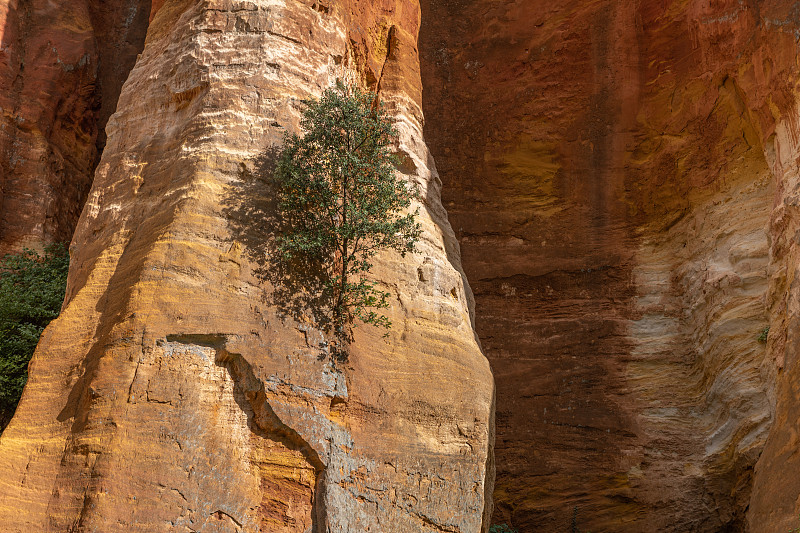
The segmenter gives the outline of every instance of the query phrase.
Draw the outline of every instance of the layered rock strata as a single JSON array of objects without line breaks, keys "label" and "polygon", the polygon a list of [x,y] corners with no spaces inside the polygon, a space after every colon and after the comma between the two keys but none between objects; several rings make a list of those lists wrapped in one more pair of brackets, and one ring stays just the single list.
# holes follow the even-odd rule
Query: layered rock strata
[{"label": "layered rock strata", "polygon": [[[0,251],[67,237],[72,231],[105,138],[101,133],[149,23],[147,45],[122,94],[93,190],[73,242],[73,268],[65,313],[45,332],[18,415],[0,442],[0,522],[13,530],[414,531],[476,531],[488,525],[491,496],[491,378],[472,333],[470,291],[462,278],[458,248],[439,200],[439,182],[424,140],[416,35],[421,23],[427,137],[445,180],[444,196],[477,298],[476,325],[499,379],[497,521],[527,530],[780,532],[798,526],[797,349],[797,40],[800,24],[794,2],[721,0],[520,2],[428,0],[381,2],[175,0],[56,2],[7,2],[0,4],[2,79]],[[259,248],[270,236],[248,217],[263,208],[266,193],[258,179],[257,156],[297,125],[301,100],[351,72],[380,93],[399,123],[401,171],[423,191],[424,243],[413,257],[384,256],[374,274],[395,297],[390,338],[361,327],[348,364],[332,364],[322,335],[309,316],[281,316],[262,274],[270,268]]]},{"label": "layered rock strata", "polygon": [[[796,35],[800,26],[793,2],[694,1],[506,2],[423,1],[422,55],[427,137],[444,181],[444,202],[462,247],[465,270],[476,295],[476,326],[498,381],[496,523],[507,522],[522,531],[590,530],[605,531],[774,531],[797,524],[797,470],[789,468],[796,447],[792,435],[797,416],[791,362],[795,359],[792,339],[794,250],[795,102],[798,75]],[[770,325],[767,343],[757,340]]]},{"label": "layered rock strata", "polygon": [[799,230],[797,191],[800,187],[800,149],[798,145],[800,109],[796,107],[780,117],[768,146],[771,165],[778,187],[770,224],[770,250],[773,261],[773,269],[767,300],[770,317],[770,327],[767,344],[770,357],[765,361],[764,368],[771,378],[768,391],[774,402],[774,418],[767,442],[755,469],[750,507],[747,515],[750,531],[762,533],[796,529],[800,523],[800,463],[798,456],[800,445],[797,429],[800,418],[800,349],[797,338],[798,330],[800,289],[797,283],[799,262],[797,237]]},{"label": "layered rock strata", "polygon": [[[0,521],[12,531],[315,531],[478,532],[487,524],[490,510],[493,381],[472,329],[471,294],[461,275],[458,247],[439,199],[440,184],[423,138],[416,39],[420,11],[414,2],[345,3],[280,0],[175,0],[158,4],[148,30],[145,48],[125,85],[107,129],[108,141],[71,247],[72,263],[64,311],[46,330],[31,364],[30,379],[15,417],[0,440]],[[266,191],[260,188],[258,156],[279,142],[284,131],[297,129],[303,98],[319,94],[338,77],[352,72],[379,89],[400,130],[397,148],[403,175],[419,189],[423,237],[414,255],[383,254],[373,275],[392,296],[389,337],[370,327],[357,328],[348,362],[335,362],[310,313],[282,315],[262,274],[271,268],[257,249],[269,238],[260,219],[240,217],[260,210]]]},{"label": "layered rock strata", "polygon": [[0,255],[28,246],[38,248],[49,242],[69,242],[92,181],[92,177],[105,141],[104,125],[115,109],[121,86],[143,46],[151,0],[79,1],[3,0],[0,4],[0,153]]}]

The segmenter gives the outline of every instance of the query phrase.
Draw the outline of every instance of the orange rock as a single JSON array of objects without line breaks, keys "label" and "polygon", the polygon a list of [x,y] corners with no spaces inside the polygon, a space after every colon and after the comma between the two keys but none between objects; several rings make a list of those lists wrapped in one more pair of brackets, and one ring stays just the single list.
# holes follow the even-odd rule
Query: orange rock
[{"label": "orange rock", "polygon": [[[525,531],[619,531],[780,531],[799,526],[798,420],[798,235],[797,16],[790,0],[516,2],[428,0],[337,1],[193,0],[114,1],[42,2],[22,12],[15,0],[1,0],[0,143],[3,147],[0,251],[70,235],[104,139],[101,133],[147,30],[147,43],[109,123],[107,145],[75,236],[67,306],[40,343],[23,401],[0,446],[0,524],[19,529],[297,531],[326,527],[333,531],[480,531],[492,510],[492,380],[473,333],[474,321],[498,378],[498,473],[495,519]],[[425,239],[413,257],[382,256],[374,274],[394,296],[390,337],[361,327],[348,363],[333,365],[311,316],[282,316],[262,275],[264,231],[249,217],[260,208],[255,157],[298,123],[301,99],[321,92],[335,77],[351,73],[378,92],[398,119],[401,171],[421,188]],[[477,318],[455,239],[440,194],[463,248],[466,272],[477,294]],[[443,192],[425,141],[431,146],[445,183]],[[416,48],[422,34],[424,94]],[[756,339],[769,324],[767,344]],[[423,140],[423,98],[428,126]]]},{"label": "orange rock", "polygon": [[[284,532],[327,531],[481,531],[491,510],[493,380],[472,328],[472,297],[461,272],[458,246],[439,199],[440,185],[423,138],[416,36],[420,15],[415,2],[368,3],[176,0],[162,4],[149,26],[145,48],[124,86],[116,112],[108,122],[108,140],[72,244],[72,263],[64,312],[46,331],[31,364],[30,380],[15,417],[0,440],[0,522],[12,530],[257,531]],[[417,254],[381,256],[373,273],[392,297],[389,338],[373,327],[359,327],[348,362],[334,364],[328,356],[324,335],[309,316],[280,313],[257,253],[266,236],[258,218],[241,217],[259,208],[258,181],[252,179],[256,157],[298,124],[302,99],[317,94],[351,69],[376,86],[397,122],[403,174],[421,189],[420,218],[424,233]]]},{"label": "orange rock", "polygon": [[[776,153],[790,162],[796,145],[775,140],[776,125],[791,140],[797,74],[795,33],[800,29],[791,2],[683,1],[458,2],[423,0],[421,46],[427,138],[443,180],[443,200],[462,246],[465,270],[476,294],[477,329],[498,381],[496,523],[507,522],[522,531],[568,531],[574,517],[581,531],[702,531],[781,530],[797,519],[798,468],[777,471],[792,447],[776,443],[774,460],[767,440],[788,443],[797,412],[787,388],[792,379],[776,373],[772,360],[791,320],[794,221],[785,206],[795,170],[775,170]],[[767,324],[773,324],[766,347],[755,340]],[[767,485],[780,479],[780,498]],[[777,425],[772,425],[773,402],[777,399]],[[754,483],[751,472],[764,448]]]},{"label": "orange rock", "polygon": [[143,44],[149,0],[126,0],[34,1],[2,0],[0,4],[0,136],[0,256],[25,246],[39,247],[51,241],[69,241],[91,184],[91,178],[104,142],[105,123],[115,107],[120,88]]}]

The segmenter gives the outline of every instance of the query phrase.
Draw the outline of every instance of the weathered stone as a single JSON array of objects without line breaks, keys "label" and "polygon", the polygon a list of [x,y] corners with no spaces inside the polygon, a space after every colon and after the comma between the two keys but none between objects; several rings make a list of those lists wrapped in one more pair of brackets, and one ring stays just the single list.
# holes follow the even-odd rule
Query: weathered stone
[{"label": "weathered stone", "polygon": [[[793,187],[793,170],[775,171],[776,149],[790,162],[793,149],[774,145],[775,125],[795,123],[796,35],[799,26],[792,2],[682,1],[519,2],[424,0],[421,36],[427,137],[444,182],[442,197],[462,246],[465,270],[476,295],[477,329],[494,370],[498,389],[496,523],[507,522],[523,531],[568,530],[574,518],[581,531],[744,531],[749,502],[751,530],[779,531],[797,519],[797,469],[776,471],[791,447],[768,445],[758,468],[751,502],[752,470],[767,440],[775,397],[778,407],[771,439],[787,443],[796,412],[786,381],[771,363],[787,333],[786,273],[796,270],[787,244],[794,231],[782,199]],[[783,482],[780,507],[765,519],[771,475]],[[771,323],[769,342],[761,345],[756,338]]]},{"label": "weathered stone", "polygon": [[[531,531],[615,531],[785,531],[800,525],[798,445],[798,216],[797,9],[790,0],[501,2],[494,0],[422,0],[359,1],[185,0],[59,2],[0,0],[3,46],[0,52],[2,179],[0,252],[70,235],[104,141],[101,132],[140,46],[150,13],[147,46],[125,87],[92,192],[73,241],[68,305],[42,340],[19,413],[0,442],[0,521],[12,530],[266,531],[476,531],[488,525],[492,496],[491,378],[472,331],[472,296],[460,270],[459,249],[439,199],[440,183],[422,133],[422,97],[416,35],[421,30],[427,136],[446,183],[443,192],[477,296],[476,325],[498,377],[499,478],[495,521]],[[348,364],[331,364],[324,335],[309,316],[282,317],[262,273],[269,271],[266,230],[249,219],[268,195],[255,178],[257,156],[297,125],[302,100],[350,72],[379,93],[398,121],[400,170],[422,189],[425,238],[417,255],[382,257],[374,274],[395,297],[390,336],[361,327]],[[767,343],[756,340],[769,324]]]},{"label": "weathered stone", "polygon": [[33,1],[3,0],[0,4],[0,152],[0,256],[25,246],[37,248],[54,241],[66,242],[70,240],[91,184],[91,179],[103,145],[105,123],[115,108],[120,89],[143,45],[150,0],[127,0]]},{"label": "weathered stone", "polygon": [[[151,531],[480,531],[490,508],[493,380],[472,328],[470,291],[461,274],[458,247],[439,199],[440,185],[422,135],[419,69],[415,47],[420,12],[415,2],[353,3],[258,0],[173,0],[160,5],[149,26],[145,48],[124,87],[117,110],[108,123],[108,141],[71,246],[72,262],[64,312],[46,331],[31,365],[30,380],[14,419],[0,440],[0,521],[12,530]],[[420,219],[424,233],[416,254],[382,254],[373,275],[392,296],[390,335],[366,326],[358,327],[348,362],[334,364],[323,337],[309,316],[281,315],[260,273],[271,267],[257,262],[265,236],[260,220],[240,217],[258,207],[257,157],[298,124],[302,99],[313,96],[352,70],[377,87],[397,122],[402,171],[421,190]]]}]

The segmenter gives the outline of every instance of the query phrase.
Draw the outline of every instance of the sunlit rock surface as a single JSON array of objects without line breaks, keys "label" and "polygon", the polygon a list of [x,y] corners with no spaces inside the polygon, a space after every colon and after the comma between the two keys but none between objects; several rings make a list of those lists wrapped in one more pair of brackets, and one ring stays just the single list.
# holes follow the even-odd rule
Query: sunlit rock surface
[{"label": "sunlit rock surface", "polygon": [[[458,247],[439,199],[440,184],[422,136],[421,93],[416,45],[420,14],[415,2],[354,3],[277,1],[175,0],[156,4],[144,50],[124,86],[116,112],[107,125],[108,140],[71,246],[72,262],[65,311],[46,331],[31,365],[31,378],[14,419],[0,440],[0,522],[13,531],[318,531],[479,532],[491,509],[493,380],[473,331],[471,294],[461,273]],[[297,128],[303,98],[319,94],[338,77],[352,73],[378,90],[397,122],[402,173],[421,190],[420,219],[424,232],[416,254],[382,256],[373,274],[391,294],[391,332],[360,326],[348,362],[333,364],[323,335],[308,316],[281,316],[271,298],[271,287],[254,273],[270,267],[254,260],[264,230],[259,221],[236,218],[258,203],[257,155],[280,141],[283,131]]]},{"label": "sunlit rock surface", "polygon": [[[799,11],[790,0],[569,0],[564,2],[477,0],[296,1],[292,0],[14,1],[0,2],[1,171],[0,252],[69,237],[88,195],[72,246],[73,263],[65,312],[46,332],[31,368],[32,379],[15,419],[0,441],[0,523],[12,531],[478,531],[492,520],[527,531],[700,532],[741,531],[772,533],[800,526],[798,311],[798,59]],[[270,196],[258,176],[258,157],[298,124],[302,99],[351,74],[379,93],[398,123],[400,171],[420,188],[424,238],[417,255],[381,257],[374,275],[393,296],[390,336],[361,327],[348,363],[331,364],[324,337],[308,313],[284,317],[268,282],[268,228],[258,222]],[[497,376],[497,485],[493,488],[492,379],[473,332],[473,322]],[[457,236],[476,305],[462,274]]]}]

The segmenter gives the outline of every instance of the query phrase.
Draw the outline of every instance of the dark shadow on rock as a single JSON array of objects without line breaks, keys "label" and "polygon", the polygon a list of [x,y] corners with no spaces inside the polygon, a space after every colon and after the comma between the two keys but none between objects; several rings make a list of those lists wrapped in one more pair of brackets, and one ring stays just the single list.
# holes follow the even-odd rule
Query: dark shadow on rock
[{"label": "dark shadow on rock", "polygon": [[352,339],[350,332],[334,332],[333,316],[334,296],[326,287],[330,281],[330,268],[324,260],[306,257],[286,258],[279,250],[277,238],[302,222],[303,213],[282,213],[278,204],[276,191],[280,185],[274,175],[280,153],[280,147],[271,146],[253,160],[253,171],[242,163],[238,182],[231,185],[223,203],[223,214],[227,218],[233,239],[240,242],[244,247],[247,258],[254,265],[253,273],[265,286],[265,300],[270,305],[274,305],[283,319],[291,319],[301,324],[312,324],[336,340],[327,347],[333,360],[343,361],[347,359],[347,346]]}]

